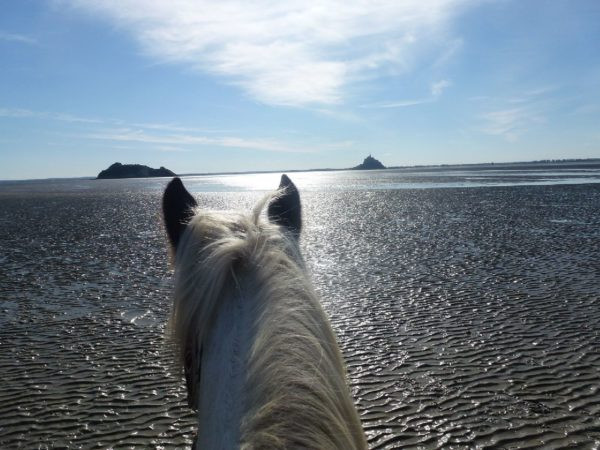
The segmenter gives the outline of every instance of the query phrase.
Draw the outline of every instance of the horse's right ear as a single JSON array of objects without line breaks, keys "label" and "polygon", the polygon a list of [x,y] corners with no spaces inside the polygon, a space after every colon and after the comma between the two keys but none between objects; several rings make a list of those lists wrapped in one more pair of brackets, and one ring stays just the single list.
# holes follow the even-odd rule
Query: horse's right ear
[{"label": "horse's right ear", "polygon": [[300,234],[302,226],[302,211],[299,193],[295,185],[287,175],[282,174],[279,189],[279,194],[272,200],[268,206],[268,217],[272,222],[282,226],[291,232],[297,238]]},{"label": "horse's right ear", "polygon": [[197,206],[197,203],[193,196],[186,190],[180,178],[176,177],[168,183],[164,192],[162,202],[163,216],[168,237],[173,249],[176,249],[180,239],[184,232],[186,226],[194,214],[194,210]]}]

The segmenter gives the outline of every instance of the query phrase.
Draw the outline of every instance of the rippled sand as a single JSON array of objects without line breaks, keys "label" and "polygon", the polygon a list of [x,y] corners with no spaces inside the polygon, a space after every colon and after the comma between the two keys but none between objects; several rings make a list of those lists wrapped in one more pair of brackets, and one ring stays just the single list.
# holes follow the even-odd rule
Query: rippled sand
[{"label": "rippled sand", "polygon": [[[347,359],[353,389],[371,448],[598,448],[600,440],[600,184],[573,186],[533,186],[457,189],[304,192],[306,231],[301,245]],[[0,364],[2,379],[0,394],[0,448],[172,448],[189,446],[196,428],[193,414],[187,409],[183,381],[173,368],[172,352],[163,334],[168,313],[171,280],[159,217],[160,192],[131,189],[114,192],[0,194]],[[249,208],[261,193],[198,193],[202,205],[219,208]]]}]

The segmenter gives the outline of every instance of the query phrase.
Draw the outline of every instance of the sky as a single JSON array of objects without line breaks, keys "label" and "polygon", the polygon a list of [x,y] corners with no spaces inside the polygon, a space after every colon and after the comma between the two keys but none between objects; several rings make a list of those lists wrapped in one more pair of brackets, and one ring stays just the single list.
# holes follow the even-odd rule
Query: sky
[{"label": "sky", "polygon": [[222,0],[215,2],[184,0],[0,0],[0,179],[16,179],[93,176],[116,161],[166,167],[177,173],[334,168],[352,167],[371,154],[388,166],[518,161],[600,157],[600,2],[596,0],[389,0],[250,1]]}]

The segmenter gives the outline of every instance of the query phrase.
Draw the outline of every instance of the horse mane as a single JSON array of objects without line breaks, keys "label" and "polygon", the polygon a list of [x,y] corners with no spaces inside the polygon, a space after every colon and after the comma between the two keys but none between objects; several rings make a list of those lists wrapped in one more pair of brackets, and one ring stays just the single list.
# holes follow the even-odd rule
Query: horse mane
[{"label": "horse mane", "polygon": [[265,448],[298,448],[343,449],[366,448],[364,436],[347,384],[345,366],[334,334],[306,272],[295,237],[283,228],[262,218],[262,212],[270,197],[258,203],[250,215],[201,211],[192,218],[177,249],[174,304],[169,326],[180,353],[179,361],[186,371],[190,404],[195,407],[199,394],[197,390],[203,341],[207,336],[221,300],[234,295],[244,300],[252,298],[255,322],[251,323],[242,402],[245,409],[240,425],[240,448],[247,450]]}]

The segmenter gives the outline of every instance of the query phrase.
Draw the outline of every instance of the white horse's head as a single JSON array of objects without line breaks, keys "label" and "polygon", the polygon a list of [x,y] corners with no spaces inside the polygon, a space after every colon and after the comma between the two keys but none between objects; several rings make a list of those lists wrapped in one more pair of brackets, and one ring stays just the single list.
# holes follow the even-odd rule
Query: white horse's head
[{"label": "white horse's head", "polygon": [[[163,197],[163,213],[166,230],[171,246],[175,252],[188,224],[193,216],[198,212],[198,205],[195,199],[186,189],[180,179],[176,177],[167,185]],[[297,239],[300,234],[302,226],[302,211],[299,193],[296,187],[289,177],[283,174],[278,190],[271,198],[268,207],[268,216],[271,222],[280,226]],[[262,205],[255,212],[259,213]]]},{"label": "white horse's head", "polygon": [[[170,324],[185,372],[190,406],[198,411],[200,448],[315,448],[342,449],[365,448],[364,435],[345,380],[345,367],[335,337],[306,272],[297,243],[302,229],[302,211],[298,189],[287,176],[283,174],[278,192],[259,203],[250,215],[203,211],[178,178],[173,179],[166,188],[163,199],[163,212],[168,239],[175,254],[175,290],[173,312]],[[266,220],[262,219],[262,210],[268,201]]]}]

